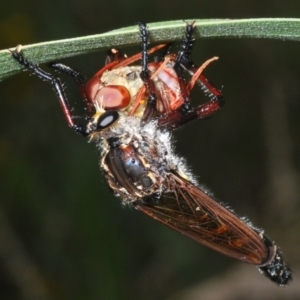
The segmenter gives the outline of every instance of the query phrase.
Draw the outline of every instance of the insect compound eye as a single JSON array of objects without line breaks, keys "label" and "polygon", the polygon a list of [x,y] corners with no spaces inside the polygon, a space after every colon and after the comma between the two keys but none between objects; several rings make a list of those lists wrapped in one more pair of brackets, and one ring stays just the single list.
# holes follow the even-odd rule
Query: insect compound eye
[{"label": "insect compound eye", "polygon": [[119,110],[127,107],[130,102],[131,96],[128,90],[125,86],[119,85],[109,85],[103,86],[100,84],[100,80],[96,75],[86,83],[85,87],[85,91],[89,101],[93,103],[97,101],[98,105],[106,110]]},{"label": "insect compound eye", "polygon": [[99,77],[95,76],[94,76],[86,82],[85,87],[85,92],[87,97],[89,101],[93,103],[98,90],[99,90],[100,86],[100,81]]},{"label": "insect compound eye", "polygon": [[106,111],[108,112],[104,112],[99,118],[97,122],[97,130],[101,130],[106,128],[110,126],[117,121],[119,117],[119,113],[116,111]]},{"label": "insect compound eye", "polygon": [[119,85],[107,85],[109,86],[105,86],[99,90],[96,96],[100,99],[102,103],[102,107],[107,110],[117,110],[125,108],[128,106],[131,98],[130,94],[127,88],[123,86]]}]

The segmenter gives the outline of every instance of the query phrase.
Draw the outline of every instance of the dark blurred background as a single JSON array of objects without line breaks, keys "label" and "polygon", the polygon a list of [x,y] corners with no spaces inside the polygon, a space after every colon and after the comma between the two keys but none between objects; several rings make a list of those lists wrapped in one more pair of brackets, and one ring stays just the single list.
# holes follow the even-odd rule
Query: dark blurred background
[{"label": "dark blurred background", "polygon": [[[158,223],[133,209],[121,206],[120,200],[110,193],[98,164],[99,153],[94,144],[75,134],[68,128],[50,86],[25,72],[1,83],[0,144],[0,299],[165,299],[169,300],[222,299],[300,299],[299,281],[300,225],[298,216],[300,192],[299,184],[300,118],[300,74],[299,43],[289,41],[242,39],[200,39],[196,44],[192,59],[199,64],[212,56],[220,56],[219,60],[207,68],[206,74],[217,87],[222,88],[227,102],[224,108],[210,120],[191,123],[175,133],[177,152],[185,157],[200,181],[212,190],[217,198],[233,207],[240,216],[247,216],[257,226],[265,229],[267,234],[279,244],[294,272],[294,281],[286,288],[279,288],[257,272],[255,267],[235,261],[208,249]],[[300,1],[197,1],[185,0],[121,1],[77,0],[25,1],[17,0],[2,2],[0,14],[0,49],[46,41],[100,33],[135,24],[140,20],[151,22],[168,20],[224,18],[300,17]],[[105,52],[67,59],[62,62],[81,70],[89,78],[104,64]],[[69,100],[80,102],[79,93],[72,82],[66,81]],[[204,102],[205,98],[201,91],[194,91],[194,104]],[[126,50],[128,54],[140,51],[138,47]]]}]

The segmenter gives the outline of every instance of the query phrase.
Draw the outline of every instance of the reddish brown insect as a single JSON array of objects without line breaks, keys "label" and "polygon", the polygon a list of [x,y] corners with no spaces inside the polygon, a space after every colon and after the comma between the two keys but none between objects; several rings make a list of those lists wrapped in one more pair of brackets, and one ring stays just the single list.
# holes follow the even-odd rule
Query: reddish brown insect
[{"label": "reddish brown insect", "polygon": [[[285,285],[291,278],[291,273],[277,246],[268,239],[261,230],[257,229],[214,200],[210,194],[198,185],[182,159],[175,155],[171,139],[171,130],[181,126],[194,119],[203,119],[214,114],[224,103],[222,93],[212,85],[203,74],[204,69],[214,58],[197,68],[190,58],[194,42],[193,34],[194,24],[187,24],[185,37],[177,54],[170,53],[170,45],[162,44],[148,50],[148,31],[145,23],[139,23],[142,42],[142,49],[141,53],[128,58],[116,50],[111,50],[105,67],[100,70],[85,84],[80,73],[62,64],[54,63],[51,66],[73,77],[78,84],[89,115],[86,125],[76,125],[59,78],[55,77],[23,58],[19,47],[11,52],[14,59],[38,76],[52,84],[68,123],[76,132],[94,139],[99,144],[102,151],[101,165],[111,188],[122,200],[155,219],[213,249],[236,259],[256,265],[270,279],[280,285]],[[190,92],[195,84],[199,84],[211,98],[209,102],[205,103],[194,109],[189,98]],[[160,52],[155,62],[148,62],[149,53]],[[130,65],[140,59],[141,65]],[[187,82],[185,78],[186,74],[192,78]]]}]

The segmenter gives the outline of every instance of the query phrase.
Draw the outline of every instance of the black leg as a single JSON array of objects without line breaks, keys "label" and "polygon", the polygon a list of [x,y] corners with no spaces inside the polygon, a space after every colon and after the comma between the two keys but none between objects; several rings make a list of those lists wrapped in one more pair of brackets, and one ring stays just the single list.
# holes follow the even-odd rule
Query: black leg
[{"label": "black leg", "polygon": [[194,39],[193,35],[195,24],[195,22],[194,22],[190,24],[186,22],[186,29],[185,36],[180,46],[180,50],[178,51],[176,60],[175,64],[176,68],[177,66],[182,64],[184,65],[195,66],[193,62],[191,61],[190,56],[191,53],[195,42],[195,37]]},{"label": "black leg", "polygon": [[151,119],[152,119],[155,112],[157,98],[156,96],[154,83],[153,82],[150,78],[150,76],[148,68],[148,43],[149,45],[148,36],[148,31],[145,23],[143,22],[139,22],[138,25],[139,25],[142,43],[141,61],[142,65],[142,70],[140,74],[140,76],[145,86],[147,94],[148,94],[148,99],[146,107],[144,113],[143,112],[142,122],[146,122]]},{"label": "black leg", "polygon": [[[197,67],[193,62],[190,57],[195,41],[195,38],[193,38],[193,34],[195,26],[195,21],[191,24],[187,23],[186,28],[186,34],[179,51],[177,55],[177,59],[175,65],[175,66],[180,65],[186,70],[193,76],[197,71]],[[220,102],[220,106],[224,105],[224,101],[222,93],[210,83],[208,79],[201,73],[197,81],[208,95],[215,101],[215,100]],[[190,90],[186,91],[189,95]]]},{"label": "black leg", "polygon": [[178,80],[183,99],[184,99],[184,103],[183,104],[180,108],[182,114],[187,114],[192,109],[191,107],[189,95],[185,82],[182,65],[190,64],[194,65],[190,59],[190,55],[194,44],[195,39],[193,37],[195,22],[191,24],[187,23],[186,25],[186,29],[185,36],[180,46],[180,48],[177,54],[176,60],[174,65],[174,69],[178,77]]},{"label": "black leg", "polygon": [[180,88],[184,101],[183,105],[176,110],[160,118],[158,122],[159,126],[172,129],[180,127],[190,121],[197,119],[204,119],[210,117],[224,105],[224,99],[222,93],[210,83],[206,77],[201,73],[196,78],[196,82],[201,85],[202,88],[206,94],[211,97],[210,101],[194,109],[191,106],[189,94],[193,86],[193,83],[190,87],[190,82],[187,86],[182,72],[185,70],[189,72],[193,76],[197,73],[198,69],[190,58],[190,56],[194,43],[193,33],[195,25],[194,21],[192,24],[187,24],[185,37],[181,45],[174,65],[174,69],[178,77]]},{"label": "black leg", "polygon": [[77,85],[79,89],[84,103],[87,110],[88,116],[92,115],[95,113],[95,109],[91,102],[88,100],[85,89],[85,82],[82,74],[79,72],[63,64],[53,62],[49,64],[50,67],[60,71],[72,77]]},{"label": "black leg", "polygon": [[78,125],[73,122],[73,116],[66,96],[60,79],[55,77],[49,73],[46,72],[36,65],[31,62],[27,60],[22,56],[20,47],[18,46],[15,50],[11,52],[12,56],[18,63],[22,65],[27,69],[31,71],[35,74],[40,78],[50,83],[53,89],[60,104],[68,124],[74,131],[86,137],[89,133],[89,130],[84,125]]},{"label": "black leg", "polygon": [[170,54],[171,46],[172,48],[173,43],[169,43],[167,44],[159,51],[158,55],[155,56],[154,59],[155,62],[162,62],[164,61],[166,56]]}]

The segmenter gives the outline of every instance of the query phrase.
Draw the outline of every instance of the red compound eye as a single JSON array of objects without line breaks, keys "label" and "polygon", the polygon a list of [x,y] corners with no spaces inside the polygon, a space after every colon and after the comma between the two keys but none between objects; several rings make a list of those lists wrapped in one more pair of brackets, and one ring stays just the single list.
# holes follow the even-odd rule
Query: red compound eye
[{"label": "red compound eye", "polygon": [[100,81],[98,77],[95,76],[86,82],[85,87],[85,92],[87,97],[90,102],[94,102],[94,99],[96,94],[99,89],[100,83]]},{"label": "red compound eye", "polygon": [[118,110],[116,109],[121,109],[127,107],[130,101],[130,94],[128,90],[124,86],[116,85],[109,85],[111,86],[106,86],[100,89],[96,95],[95,100],[96,101],[101,101],[102,103],[103,108],[107,110],[111,109]]},{"label": "red compound eye", "polygon": [[88,99],[92,102],[97,101],[100,107],[102,107],[106,110],[116,110],[124,108],[128,106],[131,97],[129,92],[126,87],[119,85],[112,85],[104,86],[99,89],[99,78],[94,77],[88,81],[86,85],[86,92]]}]

